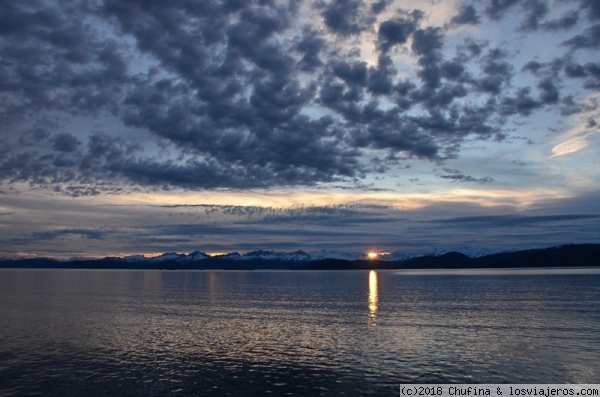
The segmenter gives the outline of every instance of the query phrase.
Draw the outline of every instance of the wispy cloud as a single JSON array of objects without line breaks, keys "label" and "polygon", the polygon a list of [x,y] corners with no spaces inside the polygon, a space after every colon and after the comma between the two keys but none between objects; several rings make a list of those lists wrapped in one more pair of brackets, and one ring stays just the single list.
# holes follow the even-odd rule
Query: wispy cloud
[{"label": "wispy cloud", "polygon": [[561,156],[568,154],[574,153],[582,149],[583,149],[589,145],[589,141],[584,137],[576,137],[578,138],[573,138],[557,145],[552,149],[552,157],[556,157]]},{"label": "wispy cloud", "polygon": [[600,133],[600,127],[597,122],[600,121],[600,94],[591,94],[579,102],[581,111],[571,117],[571,122],[574,127],[568,131],[560,135],[559,140],[564,141],[553,147],[551,158],[565,155],[577,152],[587,147],[591,143],[589,139],[592,136]]}]

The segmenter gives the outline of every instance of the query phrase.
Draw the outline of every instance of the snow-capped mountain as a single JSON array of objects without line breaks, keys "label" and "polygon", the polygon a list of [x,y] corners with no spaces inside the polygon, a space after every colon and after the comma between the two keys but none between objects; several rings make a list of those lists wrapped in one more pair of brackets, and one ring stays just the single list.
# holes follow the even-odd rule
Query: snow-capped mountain
[{"label": "snow-capped mountain", "polygon": [[[367,253],[353,252],[345,252],[326,250],[307,252],[300,250],[292,252],[282,252],[267,250],[258,250],[245,253],[233,252],[216,256],[212,256],[200,251],[196,251],[189,254],[181,254],[174,252],[170,252],[154,257],[146,257],[142,254],[127,256],[120,259],[130,263],[140,264],[147,263],[176,262],[195,262],[208,259],[221,260],[234,260],[239,261],[260,260],[286,262],[302,262],[317,261],[327,259],[337,259],[349,261],[362,260],[369,259]],[[458,248],[437,249],[425,251],[395,251],[388,254],[379,254],[375,259],[382,261],[399,261],[411,258],[430,255],[437,256],[454,251],[462,253],[472,258],[475,258],[497,252],[489,249],[475,249],[468,247],[456,247]]]},{"label": "snow-capped mountain", "polygon": [[131,263],[139,263],[150,262],[155,263],[169,261],[183,262],[204,260],[210,258],[218,260],[267,260],[278,261],[305,262],[326,259],[339,259],[351,261],[368,258],[366,254],[341,252],[328,250],[317,251],[308,253],[301,250],[290,252],[282,252],[267,250],[257,250],[241,254],[238,252],[233,252],[216,256],[212,256],[200,251],[196,251],[187,255],[173,252],[167,253],[154,257],[146,257],[140,254],[136,255],[127,256],[121,259]]},{"label": "snow-capped mountain", "polygon": [[161,255],[156,257],[150,258],[150,261],[155,262],[185,260],[186,256],[185,254],[180,254],[173,252],[171,253],[165,253]]},{"label": "snow-capped mountain", "polygon": [[[20,267],[27,268],[73,268],[106,269],[250,269],[298,269],[331,270],[356,269],[394,269],[415,266],[420,269],[451,268],[563,267],[572,264],[576,266],[597,266],[600,253],[600,244],[567,244],[559,246],[544,248],[534,248],[516,251],[509,251],[464,247],[432,250],[428,251],[396,251],[389,254],[381,253],[376,257],[377,261],[364,261],[371,256],[365,253],[349,253],[334,251],[320,251],[308,253],[303,251],[281,252],[260,250],[241,254],[236,252],[218,256],[212,256],[199,251],[186,254],[171,252],[148,258],[141,254],[122,257],[88,258],[73,258],[69,260],[59,260],[45,257],[12,259],[0,259],[0,268]],[[338,259],[342,261],[320,261],[323,259]],[[241,261],[237,264],[231,262],[235,260]],[[359,258],[363,261],[353,262]]]},{"label": "snow-capped mountain", "polygon": [[417,257],[428,256],[439,256],[451,252],[458,252],[472,258],[476,258],[498,252],[494,250],[489,249],[466,247],[453,247],[451,248],[441,248],[429,250],[415,251],[395,251],[388,254],[382,254],[377,259],[384,261],[399,261]]},{"label": "snow-capped mountain", "polygon": [[312,260],[311,255],[301,250],[293,252],[279,252],[267,250],[257,250],[242,254],[235,252],[223,255],[216,256],[215,258],[221,259],[238,260],[252,260],[256,259],[280,261],[302,262]]},{"label": "snow-capped mountain", "polygon": [[240,253],[236,252],[231,252],[233,253],[229,253],[221,255],[214,256],[214,258],[221,259],[237,260],[242,259],[242,255]]},{"label": "snow-capped mountain", "polygon": [[350,252],[342,252],[327,250],[323,250],[319,251],[310,253],[310,260],[334,259],[338,259],[351,261],[356,260],[367,259],[367,255],[365,254]]},{"label": "snow-capped mountain", "polygon": [[161,255],[154,257],[149,258],[144,256],[140,254],[128,256],[121,259],[131,263],[157,262],[172,261],[196,261],[210,258],[210,256],[200,251],[196,251],[192,253],[187,255],[173,252],[171,253],[165,253]]},{"label": "snow-capped mountain", "polygon": [[147,258],[143,255],[139,254],[135,255],[132,255],[124,257],[123,260],[124,260],[131,263],[140,263],[149,260],[149,258]]},{"label": "snow-capped mountain", "polygon": [[195,251],[186,256],[185,260],[189,260],[194,261],[207,259],[211,257],[211,256],[203,252],[199,251]]},{"label": "snow-capped mountain", "polygon": [[247,259],[255,259],[274,260],[285,261],[300,262],[304,261],[311,260],[311,256],[305,252],[300,250],[293,252],[279,252],[271,251],[259,250],[246,253],[247,254],[242,255],[242,258]]}]

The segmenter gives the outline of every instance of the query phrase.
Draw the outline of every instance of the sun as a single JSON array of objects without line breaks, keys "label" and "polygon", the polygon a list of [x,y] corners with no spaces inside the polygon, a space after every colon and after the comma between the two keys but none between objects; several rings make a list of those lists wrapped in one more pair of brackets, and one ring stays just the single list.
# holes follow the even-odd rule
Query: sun
[{"label": "sun", "polygon": [[375,259],[377,258],[379,254],[376,252],[368,252],[367,255],[369,259]]}]

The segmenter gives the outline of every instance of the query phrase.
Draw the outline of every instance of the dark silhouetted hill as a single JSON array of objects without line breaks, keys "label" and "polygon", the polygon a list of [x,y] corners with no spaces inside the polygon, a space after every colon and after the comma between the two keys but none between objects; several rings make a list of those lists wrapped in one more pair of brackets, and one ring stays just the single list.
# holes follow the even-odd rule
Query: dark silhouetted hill
[{"label": "dark silhouetted hill", "polygon": [[237,270],[271,269],[320,270],[400,269],[440,269],[485,268],[544,267],[579,267],[600,266],[600,244],[572,244],[548,248],[499,253],[473,258],[458,252],[450,252],[440,255],[428,255],[395,261],[375,260],[351,260],[335,258],[329,258],[314,260],[306,259],[308,254],[298,252],[285,256],[267,251],[257,251],[251,255],[246,255],[244,260],[239,259],[240,255],[227,255],[214,257],[198,252],[189,255],[170,253],[154,258],[146,258],[142,256],[121,257],[109,257],[101,259],[59,261],[51,258],[0,259],[0,268],[52,268],[75,269],[152,269],[207,270],[214,269]]}]

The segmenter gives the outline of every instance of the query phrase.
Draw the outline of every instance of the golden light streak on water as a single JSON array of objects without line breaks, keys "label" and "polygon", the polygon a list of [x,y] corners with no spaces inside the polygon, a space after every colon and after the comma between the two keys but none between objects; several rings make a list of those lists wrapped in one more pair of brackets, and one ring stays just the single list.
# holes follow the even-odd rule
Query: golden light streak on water
[{"label": "golden light streak on water", "polygon": [[378,326],[378,286],[377,275],[376,271],[372,270],[369,273],[369,295],[368,299],[369,305],[369,309],[368,326]]}]

